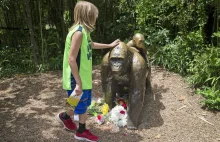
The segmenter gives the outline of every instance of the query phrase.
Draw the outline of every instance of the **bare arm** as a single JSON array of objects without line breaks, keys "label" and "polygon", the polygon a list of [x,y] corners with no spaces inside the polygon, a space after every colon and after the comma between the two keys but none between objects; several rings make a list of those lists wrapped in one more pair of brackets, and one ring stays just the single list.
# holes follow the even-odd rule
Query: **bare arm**
[{"label": "bare arm", "polygon": [[77,85],[75,90],[77,94],[81,94],[82,90],[82,83],[79,75],[77,62],[76,61],[79,50],[81,45],[82,39],[83,34],[80,32],[78,31],[73,34],[72,39],[70,50],[68,61],[71,68],[72,74],[76,81],[76,85]]},{"label": "bare arm", "polygon": [[118,45],[120,41],[118,38],[117,40],[116,40],[110,44],[106,44],[94,42],[92,44],[92,48],[95,49],[101,49],[108,48],[112,48]]}]

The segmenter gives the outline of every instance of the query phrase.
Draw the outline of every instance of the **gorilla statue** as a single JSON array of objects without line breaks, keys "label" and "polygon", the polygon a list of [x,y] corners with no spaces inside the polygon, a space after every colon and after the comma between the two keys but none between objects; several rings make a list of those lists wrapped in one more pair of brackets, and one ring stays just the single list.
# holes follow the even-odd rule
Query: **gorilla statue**
[{"label": "gorilla statue", "polygon": [[127,46],[125,43],[121,42],[103,57],[101,66],[101,70],[102,88],[105,102],[112,108],[116,105],[115,98],[119,95],[120,97],[126,95],[128,99],[128,103],[127,108],[128,116],[127,129],[137,129],[140,121],[140,116],[144,103],[145,94],[150,93],[151,85],[150,77],[151,75],[151,70],[144,45],[144,39],[142,34],[135,34],[132,40],[127,43]]}]

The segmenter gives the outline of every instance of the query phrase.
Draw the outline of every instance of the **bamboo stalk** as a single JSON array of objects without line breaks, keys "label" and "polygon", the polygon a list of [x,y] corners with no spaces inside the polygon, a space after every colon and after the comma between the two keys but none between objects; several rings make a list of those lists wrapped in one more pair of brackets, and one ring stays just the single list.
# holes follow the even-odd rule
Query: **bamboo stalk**
[{"label": "bamboo stalk", "polygon": [[43,37],[42,24],[41,16],[42,14],[41,5],[41,1],[37,1],[39,2],[38,6],[39,14],[40,28],[41,42],[41,50],[42,56],[41,54],[42,58],[42,62],[44,65],[44,48]]}]

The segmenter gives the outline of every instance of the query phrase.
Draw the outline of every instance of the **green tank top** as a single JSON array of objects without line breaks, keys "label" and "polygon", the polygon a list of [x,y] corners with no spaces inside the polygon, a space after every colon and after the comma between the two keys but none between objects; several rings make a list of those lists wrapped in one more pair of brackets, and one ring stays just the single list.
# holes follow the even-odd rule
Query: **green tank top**
[{"label": "green tank top", "polygon": [[92,53],[91,40],[90,33],[87,33],[85,29],[84,29],[82,25],[76,25],[68,34],[66,38],[64,54],[63,63],[63,75],[62,73],[63,79],[63,89],[68,90],[72,90],[75,88],[76,82],[72,74],[70,66],[68,62],[70,48],[71,46],[72,35],[77,31],[81,31],[83,35],[81,46],[78,53],[76,61],[78,66],[79,74],[80,77],[82,82],[82,89],[85,90],[92,89]]}]

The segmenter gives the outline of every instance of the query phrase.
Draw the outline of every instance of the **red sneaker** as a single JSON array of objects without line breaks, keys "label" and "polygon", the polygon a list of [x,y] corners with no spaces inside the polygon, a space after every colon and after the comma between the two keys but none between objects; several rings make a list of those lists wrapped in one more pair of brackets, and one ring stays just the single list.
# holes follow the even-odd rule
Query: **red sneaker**
[{"label": "red sneaker", "polygon": [[97,142],[98,140],[98,136],[94,135],[88,130],[86,130],[86,131],[80,134],[81,133],[76,132],[75,136],[74,134],[75,139],[80,140],[85,140],[91,142]]},{"label": "red sneaker", "polygon": [[66,120],[63,119],[62,116],[63,113],[60,113],[60,115],[59,113],[57,117],[60,122],[63,123],[63,124],[65,128],[66,129],[71,131],[76,130],[77,130],[77,126],[76,125],[72,120],[71,118],[70,118]]}]

